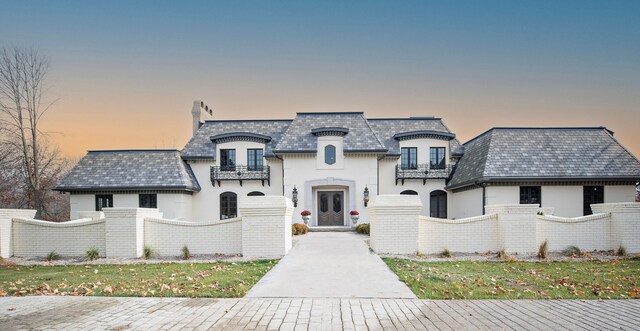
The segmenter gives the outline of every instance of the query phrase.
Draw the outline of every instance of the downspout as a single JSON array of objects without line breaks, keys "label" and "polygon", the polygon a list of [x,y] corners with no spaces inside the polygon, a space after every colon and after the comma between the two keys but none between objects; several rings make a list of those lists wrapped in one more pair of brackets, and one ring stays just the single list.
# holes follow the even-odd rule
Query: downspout
[{"label": "downspout", "polygon": [[482,215],[485,215],[486,196],[486,184],[484,183],[476,182],[476,185],[478,185],[482,187]]}]

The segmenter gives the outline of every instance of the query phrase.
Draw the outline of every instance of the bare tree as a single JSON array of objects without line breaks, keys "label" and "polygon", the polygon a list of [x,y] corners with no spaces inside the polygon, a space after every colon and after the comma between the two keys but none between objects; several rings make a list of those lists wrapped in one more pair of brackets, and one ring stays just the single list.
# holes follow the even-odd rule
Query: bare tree
[{"label": "bare tree", "polygon": [[45,210],[45,196],[52,187],[50,181],[55,172],[61,169],[54,169],[59,166],[59,158],[57,150],[49,148],[45,133],[41,131],[39,125],[45,113],[49,110],[53,103],[43,98],[46,91],[45,82],[49,67],[48,58],[35,49],[9,48],[3,46],[0,50],[0,154],[3,179],[7,179],[13,194],[11,203],[17,207],[25,207],[37,209],[36,217],[42,217]]}]

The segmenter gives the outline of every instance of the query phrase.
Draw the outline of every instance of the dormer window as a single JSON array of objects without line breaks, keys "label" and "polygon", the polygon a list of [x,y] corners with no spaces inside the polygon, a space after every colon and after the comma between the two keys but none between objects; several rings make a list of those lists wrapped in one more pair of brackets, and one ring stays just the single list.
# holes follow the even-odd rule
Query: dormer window
[{"label": "dormer window", "polygon": [[248,149],[247,152],[247,169],[250,171],[261,171],[263,168],[263,149]]},{"label": "dormer window", "polygon": [[446,164],[445,157],[446,151],[445,147],[431,147],[430,150],[430,169],[444,169],[446,168]]},{"label": "dormer window", "polygon": [[235,171],[236,161],[236,150],[234,149],[221,149],[220,152],[220,167],[221,171]]},{"label": "dormer window", "polygon": [[417,169],[417,147],[403,147],[401,150],[401,167],[403,170],[412,169]]},{"label": "dormer window", "polygon": [[329,165],[332,165],[336,163],[336,147],[333,145],[328,145],[324,147],[325,155],[325,163]]}]

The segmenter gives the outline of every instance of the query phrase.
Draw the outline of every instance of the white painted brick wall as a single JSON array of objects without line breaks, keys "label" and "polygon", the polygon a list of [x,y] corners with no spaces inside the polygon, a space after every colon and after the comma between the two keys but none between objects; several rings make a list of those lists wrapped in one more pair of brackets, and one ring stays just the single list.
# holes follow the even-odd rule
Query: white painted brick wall
[{"label": "white painted brick wall", "polygon": [[446,248],[453,252],[472,253],[477,252],[496,251],[500,249],[498,235],[497,214],[486,215],[461,219],[453,220],[434,218],[423,216],[420,217],[420,235],[419,239],[420,247],[420,253],[427,254],[435,254],[440,253]]},{"label": "white painted brick wall", "polygon": [[621,245],[625,247],[628,253],[640,253],[640,203],[630,202],[626,203],[613,203],[595,204],[591,205],[592,209],[594,213],[611,213],[611,236],[612,245],[611,249],[616,249]]},{"label": "white painted brick wall", "polygon": [[501,204],[497,205],[489,205],[484,208],[487,214],[498,214],[498,231],[499,247],[509,253],[532,253],[537,251],[536,236],[536,216],[540,206],[536,204]]},{"label": "white painted brick wall", "polygon": [[105,256],[105,220],[93,220],[89,218],[57,223],[45,221],[29,219],[21,219],[13,218],[13,255],[23,257],[42,257],[53,251],[62,256],[83,256],[88,249],[94,247],[98,249],[101,256]]},{"label": "white painted brick wall", "polygon": [[191,222],[153,218],[146,218],[144,229],[144,242],[161,256],[180,256],[182,253],[182,247],[186,245],[188,247],[191,254],[242,254],[242,218],[237,218],[219,221],[199,222]]},{"label": "white painted brick wall", "polygon": [[18,209],[0,209],[0,257],[4,258],[8,258],[13,256],[12,231],[13,218],[32,218],[36,215],[36,210]]},{"label": "white painted brick wall", "polygon": [[379,253],[394,254],[414,254],[418,252],[419,248],[419,220],[422,204],[418,196],[408,195],[380,195],[375,197],[368,208],[370,219],[370,243],[373,250]]},{"label": "white painted brick wall", "polygon": [[157,209],[137,208],[104,208],[104,212],[106,219],[105,235],[106,245],[106,254],[108,257],[125,258],[138,258],[142,256],[144,241],[144,220],[146,217],[157,218],[161,218],[162,214]]},{"label": "white painted brick wall", "polygon": [[241,196],[239,199],[239,212],[242,217],[242,250],[243,258],[247,259],[270,258],[279,258],[287,254],[292,245],[292,237],[291,228],[293,208],[293,204],[289,198],[280,196],[257,196],[253,197]]},{"label": "white painted brick wall", "polygon": [[611,243],[611,224],[610,215],[608,214],[601,214],[570,218],[546,215],[542,216],[537,216],[536,233],[536,241],[538,246],[547,240],[549,251],[561,251],[574,244],[582,250],[607,250],[612,248]]}]

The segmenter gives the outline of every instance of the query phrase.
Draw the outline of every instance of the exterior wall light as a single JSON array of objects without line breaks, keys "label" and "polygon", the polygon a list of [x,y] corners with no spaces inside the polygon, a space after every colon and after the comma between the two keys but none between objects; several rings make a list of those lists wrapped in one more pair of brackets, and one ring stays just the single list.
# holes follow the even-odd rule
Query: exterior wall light
[{"label": "exterior wall light", "polygon": [[363,200],[364,202],[364,206],[367,207],[369,200],[369,191],[367,186],[365,186],[364,192],[364,196]]},{"label": "exterior wall light", "polygon": [[298,199],[298,191],[294,184],[294,187],[292,193],[292,201],[294,205],[294,207],[297,207]]}]

